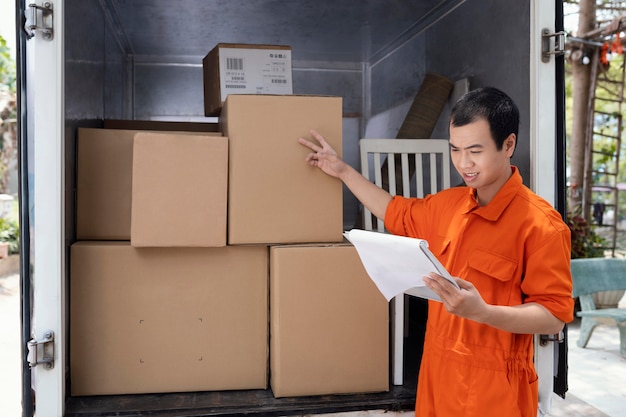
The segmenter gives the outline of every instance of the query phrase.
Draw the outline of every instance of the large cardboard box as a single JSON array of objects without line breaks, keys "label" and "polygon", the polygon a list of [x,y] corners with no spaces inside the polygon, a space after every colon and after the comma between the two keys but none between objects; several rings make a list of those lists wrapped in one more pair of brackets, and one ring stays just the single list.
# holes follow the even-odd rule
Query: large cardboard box
[{"label": "large cardboard box", "polygon": [[228,166],[228,139],[224,137],[217,137],[147,132],[138,132],[134,138],[132,178],[131,245],[138,247],[218,247],[226,245],[226,217]]},{"label": "large cardboard box", "polygon": [[387,301],[380,293],[365,271],[354,247],[346,244],[333,245],[290,245],[270,247],[270,383],[274,396],[279,397],[349,393],[380,392],[389,390],[389,311]]},{"label": "large cardboard box", "polygon": [[341,97],[252,95],[229,95],[220,119],[224,135],[229,137],[228,244],[262,244],[312,242],[342,242],[343,236],[342,182],[305,163],[305,158],[309,150],[298,143],[298,137],[310,137],[310,129],[314,128],[325,137],[339,154],[342,150],[342,102]]},{"label": "large cardboard box", "polygon": [[204,103],[206,116],[218,116],[223,104],[229,94],[293,94],[291,47],[280,45],[264,45],[219,43],[203,58]]},{"label": "large cardboard box", "polygon": [[70,294],[70,352],[71,394],[75,396],[217,390],[267,389],[268,247],[180,248],[134,248],[127,242],[78,242],[71,246]]},{"label": "large cardboard box", "polygon": [[[116,129],[79,128],[77,136],[76,199],[76,240],[130,240],[131,228],[133,151],[134,136],[140,131],[134,130]],[[170,132],[174,135],[200,135],[215,136],[217,133],[179,132]]]}]

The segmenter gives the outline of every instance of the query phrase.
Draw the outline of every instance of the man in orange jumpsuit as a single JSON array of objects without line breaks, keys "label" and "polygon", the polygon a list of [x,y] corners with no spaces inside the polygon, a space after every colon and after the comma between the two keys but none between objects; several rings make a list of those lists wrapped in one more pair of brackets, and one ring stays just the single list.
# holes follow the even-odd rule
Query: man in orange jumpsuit
[{"label": "man in orange jumpsuit", "polygon": [[574,317],[570,268],[570,231],[558,212],[524,185],[517,169],[510,161],[517,143],[519,112],[514,102],[498,89],[488,87],[469,92],[458,101],[452,110],[450,125],[451,160],[467,187],[454,187],[423,199],[395,197],[370,182],[340,158],[320,134],[310,131],[317,143],[300,137],[299,142],[313,151],[306,158],[308,163],[343,181],[356,197],[378,217],[384,219],[386,228],[394,234],[427,239],[430,248],[455,278],[461,289],[456,288],[435,273],[424,278],[425,284],[441,297],[442,302],[429,301],[429,312],[416,401],[416,417],[536,417],[538,404],[537,391],[538,382],[533,363],[533,334],[556,334]]}]

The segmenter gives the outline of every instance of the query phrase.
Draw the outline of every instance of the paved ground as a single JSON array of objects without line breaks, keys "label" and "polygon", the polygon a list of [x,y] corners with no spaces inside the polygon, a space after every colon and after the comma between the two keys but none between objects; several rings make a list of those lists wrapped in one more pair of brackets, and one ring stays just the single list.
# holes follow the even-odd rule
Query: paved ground
[{"label": "paved ground", "polygon": [[16,274],[5,278],[0,278],[0,417],[17,417],[21,415],[21,375],[20,352],[20,316],[19,293],[19,278]]},{"label": "paved ground", "polygon": [[[626,360],[620,356],[619,332],[616,327],[604,326],[598,326],[594,331],[585,350],[576,346],[579,333],[579,320],[570,325],[569,338],[569,393],[565,402],[555,395],[553,416],[574,417],[578,416],[593,417],[597,416],[626,417]],[[575,413],[579,408],[584,410],[584,406],[594,407],[603,413],[592,414],[590,409],[582,413]],[[620,307],[626,307],[626,296],[620,303]],[[579,400],[587,404],[578,404]]]},{"label": "paved ground", "polygon": [[[576,341],[578,337],[579,323],[575,322],[570,326],[569,337],[569,392],[565,400],[555,395],[553,402],[553,409],[549,416],[556,417],[626,417],[626,360],[619,355],[619,336],[617,328],[600,326],[596,329],[586,349],[577,348]],[[19,279],[17,275],[11,275],[7,277],[0,277],[0,417],[17,417],[21,415],[21,391],[19,305]],[[626,297],[621,301],[621,306],[626,307]]]}]

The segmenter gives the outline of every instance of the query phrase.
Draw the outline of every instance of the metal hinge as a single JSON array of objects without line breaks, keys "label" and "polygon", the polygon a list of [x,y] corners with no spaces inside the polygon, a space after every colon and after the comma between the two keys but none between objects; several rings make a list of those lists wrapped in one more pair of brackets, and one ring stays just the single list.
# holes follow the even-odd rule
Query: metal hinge
[{"label": "metal hinge", "polygon": [[43,364],[45,369],[50,369],[54,368],[54,332],[49,331],[44,334],[44,338],[40,340],[31,339],[28,343],[28,353],[27,360],[31,368]]},{"label": "metal hinge", "polygon": [[545,346],[548,342],[552,342],[563,343],[565,338],[563,330],[557,334],[551,335],[541,334],[540,337],[539,342],[541,346]]},{"label": "metal hinge", "polygon": [[35,35],[38,30],[41,34],[43,39],[48,40],[53,40],[53,6],[52,2],[44,1],[41,6],[34,3],[29,4],[25,12],[26,20],[24,28],[29,39],[35,36]]},{"label": "metal hinge", "polygon": [[[542,62],[546,63],[550,61],[550,55],[559,56],[565,54],[565,39],[566,33],[562,31],[554,33],[550,33],[550,29],[544,28],[542,31]],[[550,39],[555,37],[554,46],[554,50],[551,50]]]}]

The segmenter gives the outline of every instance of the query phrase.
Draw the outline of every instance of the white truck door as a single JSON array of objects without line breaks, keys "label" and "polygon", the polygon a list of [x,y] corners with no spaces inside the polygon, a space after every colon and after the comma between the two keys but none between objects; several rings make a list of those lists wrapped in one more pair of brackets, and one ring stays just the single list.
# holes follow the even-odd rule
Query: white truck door
[{"label": "white truck door", "polygon": [[[62,416],[64,412],[66,353],[65,311],[66,299],[65,283],[64,216],[64,101],[63,0],[37,0],[37,4],[20,1],[16,11],[19,23],[23,15],[27,19],[24,33],[18,42],[23,48],[18,59],[19,71],[25,77],[21,89],[22,98],[19,110],[22,124],[22,135],[21,139],[30,157],[22,158],[21,181],[28,183],[19,185],[22,190],[27,189],[29,207],[22,207],[28,214],[30,229],[21,236],[30,236],[30,242],[24,247],[29,248],[30,268],[22,268],[23,279],[29,280],[31,287],[32,311],[28,359],[31,367],[31,383],[36,401],[35,416]],[[24,405],[24,416],[34,415],[29,406]]]},{"label": "white truck door", "polygon": [[[531,80],[530,117],[531,150],[530,154],[531,172],[531,189],[557,207],[557,182],[559,177],[557,159],[559,155],[557,150],[558,136],[557,104],[556,59],[555,49],[563,37],[556,34],[556,25],[557,17],[562,20],[562,9],[557,13],[556,1],[530,0],[531,10],[530,38],[531,42],[530,73]],[[551,411],[554,379],[557,360],[555,342],[550,340],[540,343],[540,338],[538,334],[535,343],[535,363],[539,378],[539,416],[543,416]],[[548,55],[542,51],[542,46],[548,45]]]}]

